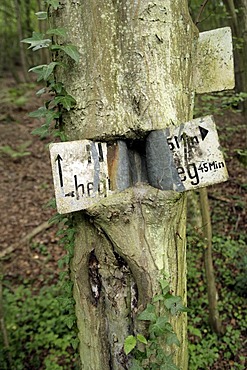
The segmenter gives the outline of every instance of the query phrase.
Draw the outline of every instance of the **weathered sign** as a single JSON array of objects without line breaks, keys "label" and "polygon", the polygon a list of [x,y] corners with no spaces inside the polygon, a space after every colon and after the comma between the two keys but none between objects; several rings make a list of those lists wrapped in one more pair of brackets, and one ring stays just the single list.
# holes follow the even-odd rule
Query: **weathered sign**
[{"label": "weathered sign", "polygon": [[163,130],[157,130],[150,133],[147,138],[144,151],[142,142],[142,151],[138,152],[138,146],[129,148],[124,141],[118,141],[108,146],[104,143],[85,140],[51,144],[50,148],[51,160],[57,207],[58,213],[67,213],[85,209],[95,204],[100,200],[115,191],[121,191],[140,182],[148,183],[161,190],[173,190],[181,192],[222,182],[227,180],[228,176],[222,151],[220,149],[216,127],[211,115],[206,117],[196,119],[178,126],[172,126]]},{"label": "weathered sign", "polygon": [[57,209],[59,213],[67,213],[76,211],[87,208],[97,202],[98,200],[107,196],[109,188],[107,160],[107,152],[106,143],[93,142],[88,140],[76,141],[51,144],[50,149],[51,160],[54,184]]},{"label": "weathered sign", "polygon": [[212,115],[207,117],[195,119],[179,126],[172,126],[164,130],[156,131],[151,132],[147,139],[147,145],[146,152],[149,183],[153,186],[163,190],[175,190],[180,192],[206,186],[228,180],[228,175],[224,159],[223,154],[220,148],[216,127]]},{"label": "weathered sign", "polygon": [[200,93],[219,91],[229,89],[233,89],[235,84],[234,77],[234,71],[233,52],[231,31],[230,27],[221,28],[200,33],[198,42],[196,60],[196,66],[194,78],[194,84],[195,92]]}]

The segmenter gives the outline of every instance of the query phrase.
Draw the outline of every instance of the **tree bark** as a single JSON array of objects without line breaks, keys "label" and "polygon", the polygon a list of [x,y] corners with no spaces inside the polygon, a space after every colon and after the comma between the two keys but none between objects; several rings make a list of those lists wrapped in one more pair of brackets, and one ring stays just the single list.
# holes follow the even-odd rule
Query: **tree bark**
[{"label": "tree bark", "polygon": [[[231,16],[231,24],[233,35],[236,39],[236,44],[240,44],[240,48],[235,46],[234,53],[235,70],[236,90],[238,92],[247,92],[247,4],[246,0],[223,0],[226,8]],[[247,99],[240,105],[244,112],[244,114],[247,118]]]},{"label": "tree bark", "polygon": [[[66,89],[77,101],[77,107],[64,116],[65,130],[70,140],[87,139],[106,141],[145,138],[149,131],[163,129],[172,124],[180,124],[192,118],[193,102],[193,71],[198,33],[190,18],[186,0],[135,1],[131,0],[116,1],[108,0],[80,1],[64,0],[55,17],[56,26],[64,26],[68,31],[70,42],[77,45],[81,54],[80,64],[76,65],[67,60],[69,67],[65,73],[58,73],[58,79],[64,83]],[[185,246],[186,196],[172,191],[162,191],[145,184],[138,184],[133,187],[112,195],[86,211],[76,214],[77,233],[74,258],[72,266],[80,342],[80,352],[83,370],[129,369],[132,356],[126,356],[123,351],[124,339],[129,335],[137,332],[140,325],[136,317],[159,290],[158,279],[164,272],[169,275],[172,290],[186,302],[186,251]],[[186,315],[182,314],[173,320],[174,329],[181,343],[181,348],[174,349],[177,366],[183,370],[187,370]]]},{"label": "tree bark", "polygon": [[219,335],[223,335],[223,329],[221,321],[219,316],[218,305],[218,297],[215,280],[212,252],[212,229],[208,197],[207,188],[203,188],[199,190],[200,198],[200,202],[202,221],[202,225],[204,248],[204,261],[206,278],[207,288],[208,301],[209,305],[209,322],[211,327],[213,331]]}]

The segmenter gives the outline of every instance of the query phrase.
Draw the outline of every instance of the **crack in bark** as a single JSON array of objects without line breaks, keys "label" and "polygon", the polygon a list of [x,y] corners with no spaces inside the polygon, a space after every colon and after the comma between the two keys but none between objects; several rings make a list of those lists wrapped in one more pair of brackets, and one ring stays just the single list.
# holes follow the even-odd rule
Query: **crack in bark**
[{"label": "crack in bark", "polygon": [[93,298],[94,298],[92,301],[93,305],[97,307],[100,296],[102,285],[101,277],[99,273],[99,262],[95,254],[95,250],[92,250],[89,256],[88,266],[89,280],[90,285]]}]

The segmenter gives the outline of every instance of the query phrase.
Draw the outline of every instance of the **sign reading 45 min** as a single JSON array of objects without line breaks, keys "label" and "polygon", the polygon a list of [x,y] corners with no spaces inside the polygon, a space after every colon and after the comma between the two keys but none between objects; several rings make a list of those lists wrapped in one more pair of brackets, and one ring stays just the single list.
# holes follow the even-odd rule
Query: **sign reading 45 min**
[{"label": "sign reading 45 min", "polygon": [[212,116],[208,116],[200,118],[184,123],[179,126],[172,126],[160,131],[155,131],[150,134],[147,141],[147,162],[150,184],[163,190],[175,190],[181,192],[192,189],[203,187],[217,183],[223,182],[228,179],[228,175],[224,159],[223,154],[220,148],[216,127]]},{"label": "sign reading 45 min", "polygon": [[220,148],[216,127],[212,116],[205,116],[207,117],[195,119],[182,125],[177,128],[170,128],[166,130],[167,137],[167,141],[169,148],[173,155],[174,162],[183,187],[187,190],[197,187],[202,187],[228,180],[228,175],[224,159],[223,154]]}]

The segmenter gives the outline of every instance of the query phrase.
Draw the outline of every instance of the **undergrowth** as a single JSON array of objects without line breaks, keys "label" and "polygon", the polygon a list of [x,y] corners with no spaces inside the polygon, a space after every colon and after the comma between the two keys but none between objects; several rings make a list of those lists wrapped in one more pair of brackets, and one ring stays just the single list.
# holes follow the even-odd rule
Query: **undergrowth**
[{"label": "undergrowth", "polygon": [[213,236],[213,243],[214,263],[219,299],[218,306],[221,319],[225,329],[225,334],[219,337],[211,331],[208,322],[208,308],[207,293],[203,262],[203,248],[198,236],[198,232],[190,227],[188,235],[188,306],[190,310],[188,317],[189,341],[189,370],[222,369],[237,369],[242,370],[246,369],[246,361],[244,353],[244,348],[246,344],[246,333],[247,325],[246,318],[247,310],[246,303],[247,281],[246,273],[247,269],[247,260],[246,256],[247,248],[242,236],[240,235],[238,240],[219,235]]},{"label": "undergrowth", "polygon": [[3,291],[4,305],[5,321],[9,339],[9,351],[12,361],[11,365],[7,362],[7,351],[3,345],[2,339],[0,336],[0,370],[7,370],[12,369],[19,370],[37,369],[54,370],[75,370],[79,369],[77,362],[78,355],[75,352],[78,342],[75,332],[68,327],[68,310],[59,297],[61,297],[61,287],[58,285],[45,286],[39,291],[23,284],[15,289],[5,286]]}]

